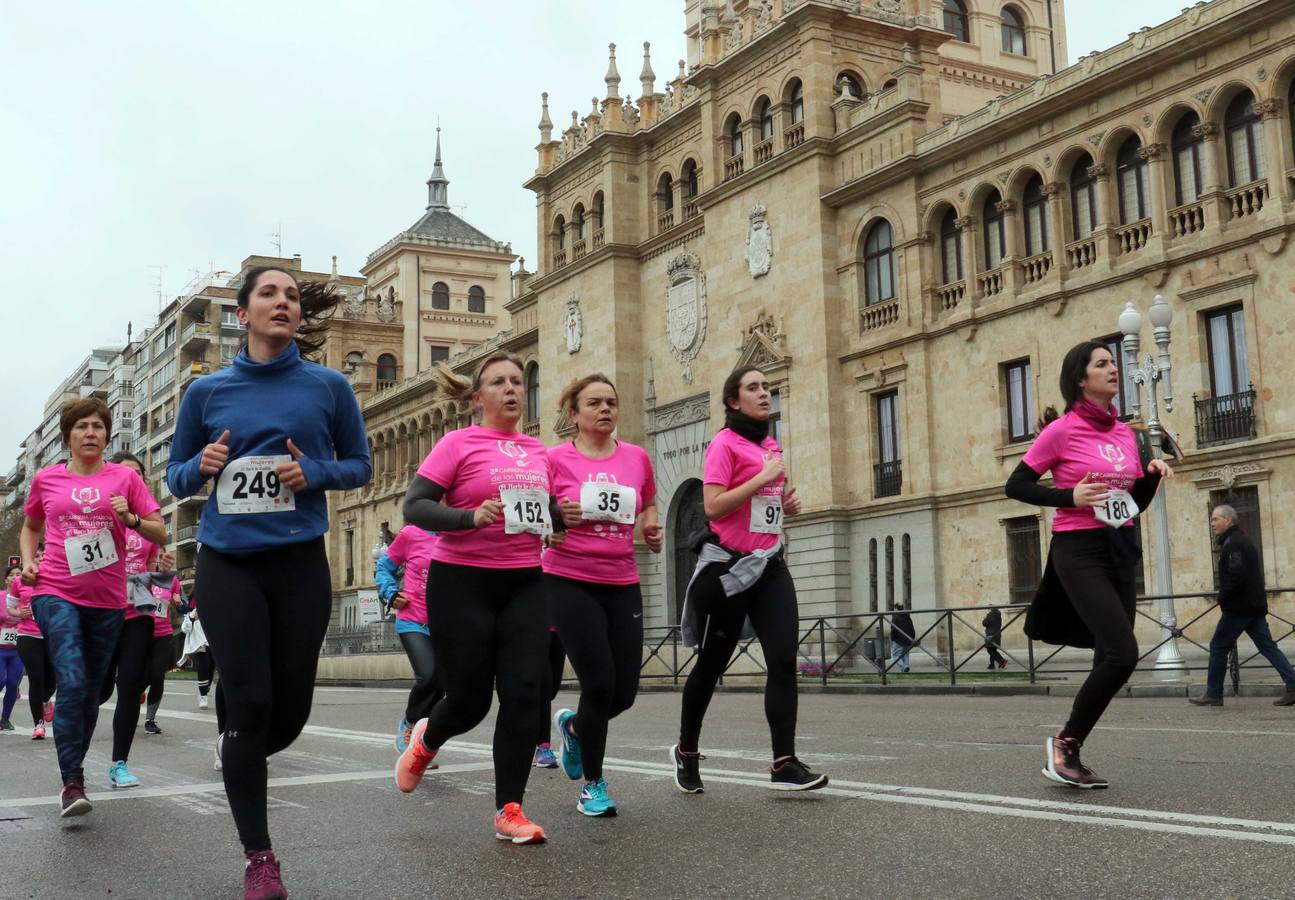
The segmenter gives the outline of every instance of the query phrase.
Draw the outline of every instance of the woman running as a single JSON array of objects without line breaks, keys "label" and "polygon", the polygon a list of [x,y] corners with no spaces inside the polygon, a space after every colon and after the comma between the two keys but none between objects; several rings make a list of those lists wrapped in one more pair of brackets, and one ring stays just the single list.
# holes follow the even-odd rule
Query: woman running
[{"label": "woman running", "polygon": [[[19,634],[17,626],[21,623],[18,613],[18,602],[15,597],[12,611],[6,595],[6,603],[0,610],[0,687],[4,688],[3,704],[0,708],[0,731],[16,731],[10,719],[14,707],[18,699],[24,668],[17,646]],[[21,571],[20,567],[14,566],[6,574],[5,581],[7,585]]]},{"label": "woman running", "polygon": [[615,438],[619,415],[618,396],[609,378],[595,373],[575,381],[561,394],[560,407],[578,429],[573,441],[549,451],[554,493],[560,498],[578,500],[584,521],[569,531],[563,542],[544,553],[543,566],[552,616],[581,688],[578,710],[560,709],[553,718],[560,737],[562,767],[570,779],[584,779],[576,809],[588,816],[613,816],[618,808],[609,796],[603,766],[609,720],[631,708],[637,693],[643,646],[642,600],[633,539],[636,522],[651,552],[660,553],[664,535],[657,514],[655,481],[650,460],[643,448]]},{"label": "woman running", "polygon": [[[554,769],[558,767],[558,761],[553,751],[551,738],[552,716],[552,703],[560,691],[566,659],[565,649],[557,632],[556,626],[550,625],[547,659],[541,686],[541,716],[537,733],[537,740],[532,760],[533,768]],[[541,555],[541,561],[547,553],[551,544],[546,543],[546,549]],[[566,536],[559,532],[559,537]]]},{"label": "woman running", "polygon": [[[436,540],[436,533],[407,524],[396,536],[378,559],[375,576],[380,597],[396,610],[395,631],[407,655],[415,676],[415,682],[409,694],[405,711],[396,733],[396,750],[402,753],[407,749],[414,724],[427,716],[441,695],[436,672],[434,647],[428,627],[427,604],[427,576]],[[397,579],[398,569],[404,567],[403,589]]]},{"label": "woman running", "polygon": [[325,491],[357,488],[370,480],[371,466],[363,419],[352,388],[343,374],[302,358],[321,350],[323,318],[340,300],[326,285],[299,285],[287,270],[261,265],[250,270],[238,292],[236,313],[247,340],[231,366],[194,382],[181,403],[168,471],[168,481],[175,497],[193,496],[212,478],[216,484],[201,514],[195,592],[201,596],[200,618],[222,676],[218,699],[224,699],[226,721],[217,745],[227,797],[247,859],[243,889],[248,900],[286,897],[267,822],[267,757],[288,747],[300,733],[310,713],[318,657],[331,613],[332,591],[324,537],[329,525]]},{"label": "woman running", "polygon": [[[1095,649],[1093,670],[1076,695],[1067,724],[1045,743],[1046,763],[1042,773],[1052,781],[1083,789],[1106,788],[1109,783],[1080,762],[1081,747],[1110,702],[1136,668],[1139,652],[1133,625],[1135,613],[1135,568],[1140,557],[1134,517],[1151,502],[1162,478],[1172,478],[1174,473],[1162,460],[1151,460],[1144,474],[1135,437],[1112,403],[1119,394],[1120,372],[1106,345],[1088,340],[1073,347],[1061,362],[1060,387],[1066,410],[1059,418],[1054,408],[1044,412],[1044,428],[1005,485],[1008,498],[1057,509],[1052,524],[1053,535],[1045,574],[1026,619],[1025,632],[1035,640]],[[1040,486],[1039,479],[1050,470],[1055,487]]]},{"label": "woman running", "polygon": [[[28,701],[33,723],[32,740],[43,740],[46,736],[46,728],[53,720],[54,705],[51,699],[55,693],[56,681],[53,666],[31,608],[32,588],[22,583],[19,567],[14,567],[9,572],[6,605],[9,616],[17,621],[17,651],[25,669],[28,682]],[[38,548],[36,560],[39,565],[44,553]]]},{"label": "woman running", "polygon": [[197,678],[198,706],[201,710],[209,708],[209,694],[214,674],[214,663],[209,652],[206,636],[198,616],[198,598],[196,594],[190,598],[190,611],[182,618],[181,629],[185,636],[183,654],[176,666],[182,668],[191,661]]},{"label": "woman running", "polygon": [[144,732],[150,735],[160,735],[162,731],[155,721],[165,689],[165,677],[175,663],[175,642],[172,615],[174,611],[181,610],[184,602],[183,592],[175,567],[174,556],[165,552],[159,555],[156,574],[164,582],[169,575],[170,579],[169,585],[155,581],[151,588],[156,602],[156,608],[153,620],[153,646],[148,672],[148,686]]},{"label": "woman running", "polygon": [[719,431],[706,450],[703,477],[704,512],[710,524],[686,596],[681,620],[685,644],[698,647],[696,663],[683,690],[680,739],[671,752],[677,788],[686,793],[703,793],[704,787],[699,772],[699,740],[703,719],[718,680],[726,670],[748,616],[759,639],[767,671],[765,710],[772,737],[771,783],[775,789],[800,791],[823,788],[828,777],[811,772],[796,756],[798,611],[795,587],[785,563],[781,536],[783,515],[798,515],[801,505],[794,489],[787,487],[780,447],[769,433],[771,398],[768,380],[758,368],[744,367],[729,375],[722,389],[726,427]]},{"label": "woman running", "polygon": [[521,360],[503,352],[487,356],[470,382],[443,365],[435,372],[445,395],[480,409],[483,423],[454,431],[438,441],[419,469],[404,501],[405,522],[438,533],[428,580],[436,589],[428,595],[428,618],[444,696],[414,728],[409,746],[397,761],[395,776],[400,791],[412,793],[443,743],[475,727],[490,712],[492,688],[500,697],[493,742],[496,783],[494,829],[496,838],[518,844],[542,843],[545,830],[526,819],[521,806],[528,778],[541,706],[541,687],[549,636],[546,604],[540,566],[541,539],[554,528],[547,454],[539,440],[518,431],[524,393]]},{"label": "woman running", "polygon": [[[65,403],[60,419],[61,434],[71,458],[36,473],[24,508],[25,518],[20,538],[24,582],[33,586],[32,609],[57,675],[59,698],[54,720],[56,748],[62,780],[61,816],[82,815],[92,808],[85,794],[83,764],[98,717],[98,696],[122,629],[127,602],[125,566],[130,531],[158,544],[168,540],[157,504],[137,471],[105,460],[102,454],[111,436],[111,414],[105,403],[95,397]],[[35,555],[43,534],[45,553],[39,564]]]}]

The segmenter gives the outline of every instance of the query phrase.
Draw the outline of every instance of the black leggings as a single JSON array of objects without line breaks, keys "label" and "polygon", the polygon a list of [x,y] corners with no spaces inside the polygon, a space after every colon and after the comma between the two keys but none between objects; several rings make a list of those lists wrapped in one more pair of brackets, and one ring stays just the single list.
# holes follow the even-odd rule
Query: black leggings
[{"label": "black leggings", "polygon": [[782,558],[771,560],[758,581],[745,591],[726,598],[719,577],[728,570],[722,563],[710,563],[697,577],[691,588],[690,602],[696,602],[704,623],[703,644],[683,690],[680,741],[681,750],[697,751],[703,719],[717,683],[728,666],[738,642],[746,616],[750,618],[764,654],[766,668],[765,711],[770,728],[774,760],[794,755],[798,697],[797,673],[798,613],[795,586]]},{"label": "black leggings", "polygon": [[419,632],[399,633],[399,640],[407,655],[415,676],[415,682],[410,691],[404,716],[406,722],[412,724],[428,716],[432,708],[440,699],[443,694],[439,684],[433,641],[430,637]]},{"label": "black leggings", "polygon": [[150,664],[146,717],[150,722],[156,717],[165,688],[165,677],[172,667],[175,658],[173,635],[154,636],[152,656]]},{"label": "black leggings", "polygon": [[643,647],[642,596],[639,584],[620,586],[596,584],[545,574],[551,614],[580,685],[580,699],[574,723],[580,746],[585,779],[591,783],[602,777],[609,721],[630,708],[634,704],[638,688]]},{"label": "black leggings", "polygon": [[113,720],[113,738],[112,761],[128,760],[139,718],[139,694],[147,688],[153,651],[153,624],[151,616],[139,616],[125,621],[118,643],[116,679],[117,699]]},{"label": "black leggings", "polygon": [[1139,652],[1133,626],[1135,615],[1135,588],[1133,562],[1117,563],[1112,552],[1112,541],[1104,531],[1086,530],[1054,534],[1050,552],[1053,567],[1080,618],[1095,637],[1094,668],[1076,695],[1069,719],[1060,736],[1077,738],[1082,745],[1113,698],[1123,686],[1136,668]]},{"label": "black leggings", "polygon": [[44,706],[54,694],[56,687],[55,670],[46,648],[44,639],[20,634],[17,639],[17,651],[25,669],[28,681],[28,694],[29,708],[35,725],[43,721]]},{"label": "black leggings", "polygon": [[558,632],[551,627],[549,633],[548,660],[541,692],[541,717],[537,734],[536,746],[551,743],[552,702],[560,691],[564,672],[566,655],[563,643]]},{"label": "black leggings", "polygon": [[438,587],[428,595],[429,624],[445,694],[431,711],[424,739],[425,748],[435,750],[448,740],[474,728],[490,711],[492,688],[500,699],[493,740],[497,808],[523,799],[542,710],[541,694],[548,643],[546,605],[540,568],[490,569],[432,562],[428,581]]},{"label": "black leggings", "polygon": [[323,537],[314,540],[241,555],[224,554],[206,545],[198,552],[196,593],[203,599],[198,614],[221,677],[217,695],[217,708],[224,706],[222,773],[229,804],[245,851],[251,852],[271,849],[267,819],[267,757],[290,746],[309,719],[318,659],[331,611],[331,582]]},{"label": "black leggings", "polygon": [[205,650],[197,653],[191,654],[197,679],[198,692],[200,696],[206,697],[210,690],[215,670],[215,663],[209,651]]}]

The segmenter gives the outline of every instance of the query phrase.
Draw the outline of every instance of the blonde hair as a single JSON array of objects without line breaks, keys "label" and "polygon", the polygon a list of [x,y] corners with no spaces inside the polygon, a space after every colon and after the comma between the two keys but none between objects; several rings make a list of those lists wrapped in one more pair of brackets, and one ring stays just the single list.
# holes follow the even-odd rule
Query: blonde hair
[{"label": "blonde hair", "polygon": [[432,378],[448,398],[460,402],[469,402],[473,394],[479,390],[484,371],[490,366],[498,362],[508,362],[514,364],[521,371],[526,371],[520,357],[506,351],[497,351],[484,359],[477,369],[474,377],[470,379],[453,371],[446,362],[437,365],[433,372]]},{"label": "blonde hair", "polygon": [[580,393],[592,384],[599,383],[605,384],[611,388],[618,399],[618,393],[612,381],[602,373],[591,373],[568,384],[561,393],[558,405],[559,412],[576,411],[578,407],[578,401]]}]

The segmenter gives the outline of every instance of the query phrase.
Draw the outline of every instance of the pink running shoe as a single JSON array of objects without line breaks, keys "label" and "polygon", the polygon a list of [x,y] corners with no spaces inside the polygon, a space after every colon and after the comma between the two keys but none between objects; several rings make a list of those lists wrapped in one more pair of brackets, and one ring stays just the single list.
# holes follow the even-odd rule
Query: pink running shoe
[{"label": "pink running shoe", "polygon": [[32,735],[32,740],[43,740],[46,736],[45,722],[39,722],[34,727]]},{"label": "pink running shoe", "polygon": [[545,830],[526,818],[519,803],[512,802],[506,804],[496,815],[494,819],[495,835],[498,840],[508,841],[514,844],[534,844],[546,842]]},{"label": "pink running shoe", "polygon": [[287,900],[289,895],[281,879],[280,864],[272,851],[248,852],[244,878],[244,900]]},{"label": "pink running shoe", "polygon": [[51,723],[53,720],[55,707],[54,702],[51,700],[45,703],[43,718],[46,723]]},{"label": "pink running shoe", "polygon": [[429,766],[433,764],[435,753],[424,748],[423,738],[428,724],[426,717],[418,721],[414,726],[407,749],[398,757],[395,768],[395,777],[398,788],[405,793],[410,793],[415,790]]}]

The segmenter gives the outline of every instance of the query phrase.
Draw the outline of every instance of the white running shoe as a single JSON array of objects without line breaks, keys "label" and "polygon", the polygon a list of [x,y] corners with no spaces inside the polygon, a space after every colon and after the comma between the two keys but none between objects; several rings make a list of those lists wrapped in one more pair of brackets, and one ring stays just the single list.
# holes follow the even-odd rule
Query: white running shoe
[{"label": "white running shoe", "polygon": [[213,769],[218,772],[222,771],[223,765],[221,756],[223,745],[223,733],[218,736],[214,746],[214,764]]},{"label": "white running shoe", "polygon": [[198,700],[198,707],[201,709],[205,709],[209,708],[209,701],[207,695],[199,695]]}]

